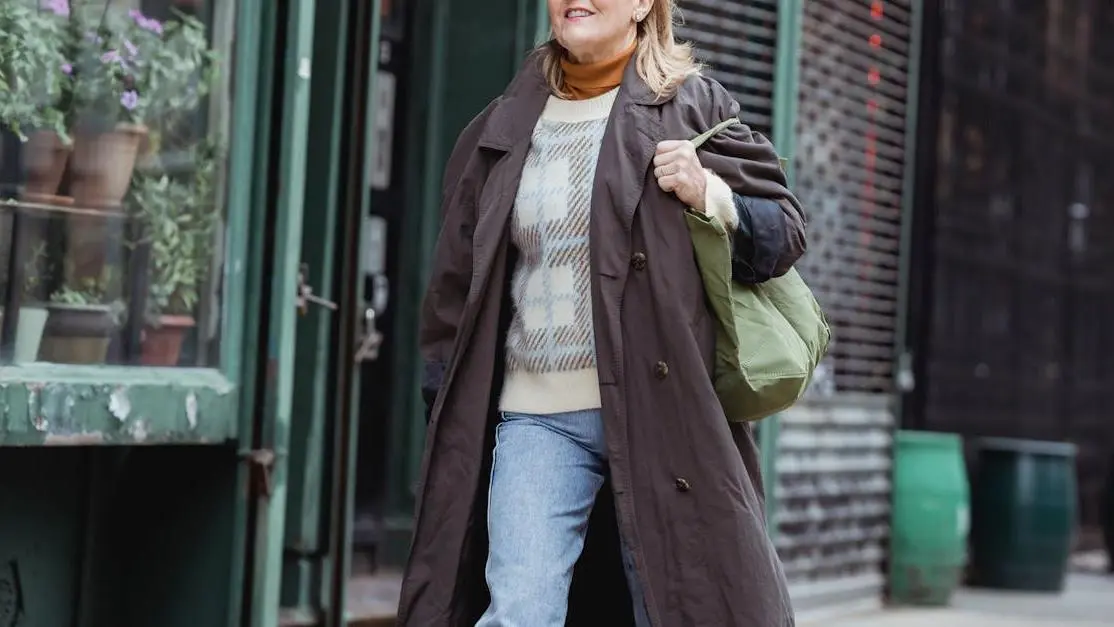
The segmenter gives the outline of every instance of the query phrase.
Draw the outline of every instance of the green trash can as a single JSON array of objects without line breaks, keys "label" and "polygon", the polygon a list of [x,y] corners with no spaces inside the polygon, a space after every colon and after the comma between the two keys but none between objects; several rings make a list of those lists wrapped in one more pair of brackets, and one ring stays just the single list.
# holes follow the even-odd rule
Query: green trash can
[{"label": "green trash can", "polygon": [[908,431],[898,431],[895,437],[895,448],[890,573],[890,601],[899,604],[935,606],[947,605],[962,579],[969,531],[970,498],[961,437],[951,434]]},{"label": "green trash can", "polygon": [[970,583],[975,586],[1011,590],[1057,592],[1063,590],[1077,521],[1077,486],[1075,470],[1076,446],[1066,443],[990,438],[978,441],[978,456],[972,512],[971,564]]}]

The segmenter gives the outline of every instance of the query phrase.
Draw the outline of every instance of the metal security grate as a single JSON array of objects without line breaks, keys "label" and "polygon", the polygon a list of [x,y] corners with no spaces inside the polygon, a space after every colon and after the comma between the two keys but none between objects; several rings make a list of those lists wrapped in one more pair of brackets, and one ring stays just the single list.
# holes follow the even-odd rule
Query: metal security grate
[{"label": "metal security grate", "polygon": [[910,75],[912,0],[803,0],[796,160],[796,191],[809,213],[809,252],[798,266],[824,307],[833,326],[834,341],[809,398],[782,416],[777,467],[777,544],[798,610],[879,599],[884,582],[882,571],[888,538],[893,415],[890,408],[897,321],[900,240],[906,154],[907,86],[917,78]]},{"label": "metal security grate", "polygon": [[809,251],[800,268],[820,299],[834,327],[834,342],[823,374],[836,392],[886,393],[891,389],[899,272],[898,268],[906,137],[905,133],[911,18],[911,0],[804,0],[796,171],[797,193],[810,212]]},{"label": "metal security grate", "polygon": [[709,75],[723,84],[741,104],[743,122],[769,136],[772,128],[774,80],[776,60],[778,17],[778,0],[752,0],[745,2],[734,0],[683,0],[679,3],[683,24],[676,33],[680,39],[690,41],[696,46],[699,59],[709,67]]},{"label": "metal security grate", "polygon": [[885,396],[857,397],[845,395],[824,403],[803,403],[782,415],[777,457],[778,499],[776,547],[782,560],[797,610],[878,598],[883,584],[881,569],[889,533],[891,481],[892,416]]}]

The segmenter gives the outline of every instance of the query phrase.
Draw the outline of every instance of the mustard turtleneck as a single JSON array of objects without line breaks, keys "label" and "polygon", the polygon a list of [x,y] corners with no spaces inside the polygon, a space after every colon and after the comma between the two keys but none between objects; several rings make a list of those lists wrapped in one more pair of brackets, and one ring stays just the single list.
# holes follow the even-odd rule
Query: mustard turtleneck
[{"label": "mustard turtleneck", "polygon": [[572,100],[584,100],[596,97],[615,89],[622,83],[625,70],[636,49],[636,42],[632,42],[630,46],[617,56],[602,61],[590,63],[575,63],[567,58],[562,58],[561,65],[564,75],[564,90]]}]

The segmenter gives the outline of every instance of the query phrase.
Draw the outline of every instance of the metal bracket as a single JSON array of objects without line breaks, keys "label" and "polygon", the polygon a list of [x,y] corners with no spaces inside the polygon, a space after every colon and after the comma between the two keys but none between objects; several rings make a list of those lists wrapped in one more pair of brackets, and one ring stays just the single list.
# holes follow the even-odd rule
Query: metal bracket
[{"label": "metal bracket", "polygon": [[334,311],[338,309],[337,303],[314,295],[312,286],[305,282],[309,272],[308,264],[302,263],[299,268],[295,298],[295,303],[301,315],[305,315],[308,311],[308,304],[311,303]]},{"label": "metal bracket", "polygon": [[379,349],[383,342],[383,335],[376,329],[376,319],[377,315],[375,309],[370,307],[365,309],[364,320],[365,318],[365,327],[363,337],[359,344],[355,353],[355,361],[358,363],[377,359],[379,355]]}]

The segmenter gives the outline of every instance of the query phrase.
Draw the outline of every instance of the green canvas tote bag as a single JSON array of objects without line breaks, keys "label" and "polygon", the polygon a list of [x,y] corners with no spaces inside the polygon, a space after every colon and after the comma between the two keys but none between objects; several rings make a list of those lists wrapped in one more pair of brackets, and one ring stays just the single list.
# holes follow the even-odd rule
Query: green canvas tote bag
[{"label": "green canvas tote bag", "polygon": [[[732,252],[730,236],[724,226],[713,217],[691,208],[686,213],[686,219],[709,305],[717,323],[714,387],[728,419],[733,422],[756,421],[787,409],[802,397],[819,362],[826,353],[831,337],[830,327],[817,300],[795,269],[761,284],[745,285],[732,280]],[[740,121],[733,117],[692,140],[697,149],[710,138]]]}]

